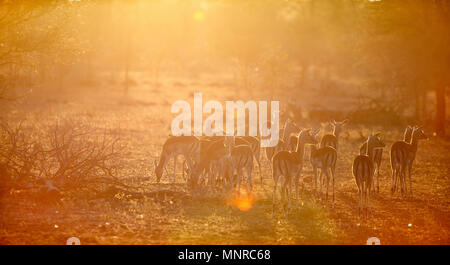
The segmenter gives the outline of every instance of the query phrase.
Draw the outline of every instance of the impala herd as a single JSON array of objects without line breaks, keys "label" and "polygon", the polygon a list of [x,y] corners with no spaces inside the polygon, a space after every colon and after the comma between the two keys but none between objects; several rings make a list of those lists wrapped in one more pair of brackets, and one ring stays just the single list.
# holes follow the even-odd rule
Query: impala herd
[{"label": "impala herd", "polygon": [[[252,173],[255,161],[258,166],[261,183],[263,186],[263,178],[261,173],[260,156],[261,145],[259,137],[245,136],[169,136],[163,146],[159,161],[155,161],[155,171],[157,183],[159,182],[165,169],[170,181],[175,182],[177,156],[182,155],[185,159],[183,166],[183,177],[188,187],[193,188],[205,188],[214,192],[220,189],[239,196],[245,172],[247,182],[245,186],[248,197],[252,194]],[[288,119],[280,131],[281,138],[276,146],[264,148],[265,153],[272,170],[273,186],[273,213],[275,212],[277,188],[279,183],[283,208],[287,216],[291,207],[292,185],[294,181],[296,204],[298,204],[299,188],[299,181],[304,164],[305,145],[311,145],[310,162],[313,169],[314,179],[314,195],[327,202],[328,198],[328,192],[331,179],[332,197],[332,206],[335,202],[335,173],[339,144],[339,135],[349,120],[339,122],[333,121],[329,122],[333,129],[333,134],[326,134],[318,141],[320,129],[301,129],[293,122]],[[358,212],[360,216],[365,211],[367,217],[369,210],[369,198],[372,191],[379,192],[379,176],[383,150],[385,146],[380,137],[380,132],[369,136],[367,140],[360,147],[360,154],[355,157],[352,168],[352,172],[358,188],[359,202]],[[392,181],[391,192],[392,196],[400,187],[402,196],[406,196],[408,192],[406,175],[409,179],[409,193],[412,197],[411,170],[418,146],[418,141],[427,138],[421,127],[413,126],[408,126],[405,131],[403,140],[394,142],[391,148],[390,157],[392,172]],[[171,176],[167,170],[166,166],[170,158],[174,158],[174,172]],[[325,195],[321,190],[326,186]],[[376,186],[375,183],[375,170],[376,172]]]}]

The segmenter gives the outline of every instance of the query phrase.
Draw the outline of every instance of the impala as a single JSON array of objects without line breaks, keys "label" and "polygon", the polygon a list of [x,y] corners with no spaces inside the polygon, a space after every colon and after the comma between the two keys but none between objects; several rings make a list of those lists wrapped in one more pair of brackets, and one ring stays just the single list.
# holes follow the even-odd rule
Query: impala
[{"label": "impala", "polygon": [[428,139],[427,135],[423,132],[422,127],[413,127],[412,130],[412,135],[410,143],[403,141],[398,141],[394,143],[391,148],[391,158],[392,180],[392,184],[391,193],[394,194],[397,188],[397,181],[400,181],[402,195],[407,194],[407,187],[406,183],[405,178],[406,171],[408,171],[409,182],[410,186],[410,195],[413,196],[411,176],[412,165],[416,155],[418,147],[418,141],[424,139]]},{"label": "impala", "polygon": [[[247,194],[250,195],[252,188],[252,180],[251,175],[253,167],[253,156],[252,148],[247,145],[237,145],[232,148],[230,162],[231,166],[230,170],[232,171],[227,174],[231,177],[230,180],[230,187],[233,189],[237,184],[237,190],[239,195],[240,190],[240,186],[243,175],[243,169],[245,169],[247,176]],[[236,183],[233,178],[235,170],[237,175]]]},{"label": "impala", "polygon": [[335,201],[335,169],[337,157],[337,151],[332,147],[328,146],[322,147],[317,149],[316,145],[312,145],[311,150],[310,160],[313,167],[314,177],[315,175],[314,187],[315,195],[317,191],[317,180],[318,176],[317,173],[317,169],[320,169],[320,179],[319,183],[320,187],[320,194],[322,194],[322,177],[324,173],[326,177],[326,202],[328,199],[329,175],[329,172],[331,172],[332,183],[333,195],[333,206]]},{"label": "impala", "polygon": [[[368,154],[369,156],[372,160],[374,164],[376,172],[377,172],[377,187],[376,192],[379,192],[379,174],[382,157],[383,149],[381,148],[375,148],[373,151]],[[360,148],[360,154],[362,155],[367,154],[367,141],[363,143]],[[372,184],[375,191],[375,181],[372,182]],[[379,137],[380,133],[378,133],[374,135],[378,137]]]},{"label": "impala", "polygon": [[175,180],[177,156],[182,155],[184,156],[188,164],[188,168],[193,168],[193,160],[198,162],[200,151],[200,143],[198,138],[194,136],[170,136],[163,145],[162,151],[160,157],[159,164],[156,160],[154,161],[156,178],[158,184],[162,176],[163,169],[171,158],[174,157],[174,180]]},{"label": "impala", "polygon": [[344,126],[348,123],[348,119],[345,119],[345,120],[341,122],[337,122],[334,120],[330,122],[333,128],[333,133],[331,134],[327,134],[322,137],[321,144],[320,146],[322,147],[326,146],[330,146],[338,150],[338,140],[339,136],[342,131]]},{"label": "impala", "polygon": [[253,156],[254,156],[258,165],[258,168],[261,181],[262,185],[263,181],[261,170],[260,159],[260,149],[261,151],[260,141],[257,137],[251,136],[237,136],[235,139],[235,144],[238,145],[247,145],[251,148]]},{"label": "impala", "polygon": [[210,143],[204,143],[204,147],[205,149],[201,151],[201,158],[197,164],[193,168],[191,175],[191,183],[194,187],[198,182],[198,178],[206,172],[209,176],[208,186],[210,186],[211,190],[215,188],[215,184],[216,178],[220,177],[220,174],[223,174],[223,168],[225,164],[226,159],[230,158],[230,152],[232,147],[226,137],[222,137],[222,139],[214,141]]},{"label": "impala", "polygon": [[286,150],[287,146],[285,144],[289,142],[289,137],[294,133],[298,133],[300,130],[294,122],[289,119],[287,119],[283,127],[280,131],[281,138],[276,146],[272,147],[267,147],[265,148],[266,158],[271,162],[274,155],[275,154],[280,151],[285,150]]},{"label": "impala", "polygon": [[371,135],[368,137],[367,146],[368,146],[367,151],[365,155],[359,155],[355,158],[353,163],[352,172],[355,178],[356,183],[358,187],[359,201],[359,209],[358,213],[360,217],[365,205],[366,211],[366,216],[368,216],[369,208],[369,202],[370,192],[372,184],[374,172],[374,164],[372,160],[369,156],[370,152],[371,154],[375,148],[380,148],[384,147],[384,143],[382,143],[376,135]]},{"label": "impala", "polygon": [[[294,178],[295,183],[296,195],[296,201],[298,204],[298,182],[303,164],[304,148],[306,144],[316,144],[317,140],[315,139],[315,135],[311,133],[311,129],[305,129],[299,133],[297,149],[293,152],[289,151],[281,151],[274,155],[272,162],[272,173],[274,182],[273,197],[273,215],[275,210],[276,193],[278,181],[280,177],[282,177],[281,190],[281,195],[283,206],[287,215],[289,210],[291,198],[292,179]],[[288,194],[288,199],[287,208],[284,204],[284,199],[286,191]]]}]

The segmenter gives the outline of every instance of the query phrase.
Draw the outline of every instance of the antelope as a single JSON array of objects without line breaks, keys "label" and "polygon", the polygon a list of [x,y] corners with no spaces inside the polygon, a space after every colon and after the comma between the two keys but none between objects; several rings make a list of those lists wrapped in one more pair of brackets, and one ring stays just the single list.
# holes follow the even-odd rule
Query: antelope
[{"label": "antelope", "polygon": [[230,153],[232,146],[226,137],[221,139],[207,144],[205,141],[204,145],[205,149],[201,151],[201,158],[197,164],[196,164],[191,173],[192,185],[196,185],[199,177],[201,175],[206,171],[209,173],[209,179],[208,183],[211,189],[215,188],[216,175],[220,176],[223,172],[224,165],[226,159],[230,158]]},{"label": "antelope", "polygon": [[[215,138],[203,138],[205,139],[200,139],[200,147],[199,162],[198,160],[196,164],[197,164],[201,161],[203,161],[207,159],[209,151],[209,148],[213,145],[215,141],[219,141],[217,140],[212,140]],[[204,168],[202,174],[202,178],[206,173],[206,175],[211,174],[211,167],[207,167],[209,168]],[[191,171],[192,170],[188,167],[186,168],[185,166],[187,175],[189,175]],[[222,139],[218,139],[222,141],[225,139],[223,138]],[[183,177],[185,172],[186,171],[183,171]],[[186,163],[186,159],[184,162]]]},{"label": "antelope", "polygon": [[276,146],[270,147],[265,148],[266,157],[270,163],[269,164],[270,167],[273,165],[271,164],[273,156],[280,151],[285,150],[287,150],[286,145],[286,143],[281,139],[279,139],[278,143]]},{"label": "antelope", "polygon": [[[176,168],[176,157],[179,155],[183,155],[188,163],[188,168],[193,168],[193,163],[192,159],[199,161],[200,143],[198,138],[194,136],[170,136],[163,145],[162,151],[160,157],[159,164],[155,159],[154,163],[155,167],[155,173],[157,182],[158,184],[162,176],[163,171],[166,167],[167,162],[174,156],[174,178],[175,180]],[[167,170],[166,168],[166,173],[168,173]]]},{"label": "antelope", "polygon": [[[247,176],[247,194],[250,194],[252,189],[252,182],[251,175],[253,167],[253,157],[254,155],[251,147],[247,145],[237,145],[232,148],[230,161],[231,165],[230,171],[228,174],[230,177],[230,187],[233,189],[237,184],[237,190],[239,195],[240,190],[240,186],[243,175],[241,170],[245,169]],[[236,183],[235,183],[233,178],[235,170],[237,174]]]},{"label": "antelope", "polygon": [[335,201],[335,169],[337,157],[337,151],[332,147],[328,146],[322,147],[317,149],[316,145],[312,145],[311,148],[310,160],[312,165],[315,178],[314,185],[314,191],[316,195],[317,189],[317,180],[318,176],[317,171],[318,167],[320,170],[320,182],[319,180],[320,188],[320,194],[322,194],[322,177],[324,173],[326,177],[326,186],[327,184],[326,193],[326,202],[328,199],[329,173],[331,171],[332,184],[333,194],[333,206]]},{"label": "antelope", "polygon": [[287,146],[287,150],[292,151],[294,151],[295,150],[298,143],[298,135],[294,134],[291,134],[288,139]]},{"label": "antelope", "polygon": [[263,183],[262,172],[261,174],[260,157],[260,149],[261,149],[260,145],[260,141],[257,137],[251,136],[239,136],[235,137],[235,144],[238,145],[247,145],[251,148],[254,158],[255,158],[258,165],[259,173],[261,181],[261,185]]},{"label": "antelope", "polygon": [[299,131],[301,131],[300,130],[294,122],[289,119],[287,119],[282,129],[280,129],[279,134],[281,138],[276,146],[272,147],[269,147],[265,148],[266,158],[270,161],[272,161],[273,155],[282,150],[286,150],[287,146],[286,147],[285,143],[288,143],[290,135]]},{"label": "antelope", "polygon": [[[377,175],[376,180],[377,178],[377,187],[376,192],[380,193],[379,192],[379,174],[382,157],[383,149],[381,148],[377,148],[373,150],[373,152],[368,154],[369,156],[372,160],[374,164]],[[362,155],[367,154],[367,141],[360,146],[360,154]],[[373,188],[375,191],[375,181],[372,182]],[[379,137],[380,133],[378,133],[374,135],[378,137]]]},{"label": "antelope", "polygon": [[274,155],[272,159],[272,173],[274,181],[273,200],[273,210],[272,214],[274,214],[275,207],[276,193],[278,181],[281,175],[284,177],[283,181],[281,184],[281,198],[284,205],[284,198],[286,191],[288,194],[288,202],[287,207],[284,206],[286,214],[287,215],[290,207],[292,183],[292,178],[294,178],[296,193],[296,201],[298,205],[298,182],[303,164],[304,148],[306,144],[316,144],[317,142],[314,134],[311,134],[311,129],[305,129],[300,132],[298,138],[298,144],[296,149],[294,152],[288,151],[281,151]]},{"label": "antelope", "polygon": [[[398,141],[394,143],[391,148],[391,156],[392,182],[391,193],[394,194],[397,188],[397,180],[401,181],[401,189],[402,195],[407,194],[407,187],[406,183],[405,178],[406,171],[408,171],[409,182],[410,186],[410,193],[411,197],[413,196],[411,176],[412,165],[416,155],[418,147],[418,141],[424,139],[428,139],[428,136],[423,132],[422,127],[416,127],[416,126],[412,128],[411,140],[409,143],[405,141]],[[407,140],[407,133],[405,130],[405,140]]]},{"label": "antelope", "polygon": [[330,146],[337,150],[338,150],[338,139],[341,132],[344,126],[348,123],[348,119],[345,119],[345,120],[341,122],[337,122],[334,120],[330,122],[333,128],[333,134],[327,134],[323,136],[321,142],[320,146],[322,147],[326,146]]},{"label": "antelope", "polygon": [[370,192],[372,184],[374,172],[374,164],[372,160],[369,156],[375,148],[380,148],[384,147],[384,143],[382,143],[376,135],[369,135],[367,142],[367,150],[365,155],[358,155],[354,160],[352,168],[352,172],[358,187],[359,201],[359,209],[358,214],[360,217],[365,205],[366,211],[366,216],[368,216],[369,206]]}]

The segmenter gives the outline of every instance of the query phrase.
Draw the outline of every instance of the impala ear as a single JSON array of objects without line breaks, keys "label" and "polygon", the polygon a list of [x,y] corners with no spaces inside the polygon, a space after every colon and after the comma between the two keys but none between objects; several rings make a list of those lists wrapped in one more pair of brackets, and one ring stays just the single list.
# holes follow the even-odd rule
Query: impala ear
[{"label": "impala ear", "polygon": [[346,119],[340,123],[343,125],[346,125],[349,121],[349,119]]},{"label": "impala ear", "polygon": [[381,133],[382,132],[377,132],[375,135],[375,136],[380,137]]}]

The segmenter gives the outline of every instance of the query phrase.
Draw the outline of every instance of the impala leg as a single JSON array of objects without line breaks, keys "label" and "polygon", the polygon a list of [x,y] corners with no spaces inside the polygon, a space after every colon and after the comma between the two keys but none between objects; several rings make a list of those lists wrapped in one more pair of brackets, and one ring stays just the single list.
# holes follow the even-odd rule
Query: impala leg
[{"label": "impala leg", "polygon": [[395,166],[392,166],[392,175],[391,190],[391,197],[394,194],[395,190],[395,177],[396,173]]},{"label": "impala leg", "polygon": [[186,180],[185,172],[186,168],[186,160],[183,161],[182,170],[182,174],[183,180]]},{"label": "impala leg", "polygon": [[409,176],[410,192],[411,197],[413,197],[412,185],[411,172],[412,168],[412,164],[413,163],[409,164],[408,171]]},{"label": "impala leg", "polygon": [[362,190],[361,183],[359,183],[358,188],[359,203],[358,208],[358,216],[361,217],[362,204],[363,196],[362,198],[363,193],[362,195]]},{"label": "impala leg", "polygon": [[364,218],[364,212],[368,213],[367,212],[367,206],[366,202],[367,194],[367,183],[368,182],[364,181],[362,183],[362,213]]},{"label": "impala leg", "polygon": [[331,169],[332,181],[333,188],[332,186],[333,192],[333,199],[332,204],[334,208],[335,200],[335,169],[333,166]]},{"label": "impala leg", "polygon": [[406,198],[408,195],[408,187],[407,183],[408,179],[408,165],[406,165],[404,169],[403,177],[404,189],[404,194]]},{"label": "impala leg", "polygon": [[283,182],[281,184],[281,188],[280,192],[281,200],[284,212],[285,211],[286,211],[285,195],[286,183],[286,177],[285,177]]},{"label": "impala leg", "polygon": [[247,176],[248,180],[247,189],[247,193],[250,197],[250,195],[252,191],[252,183],[251,174],[252,170],[251,167],[247,167]]},{"label": "impala leg", "polygon": [[298,203],[299,199],[298,200],[299,194],[299,177],[301,176],[297,175],[295,177],[294,183],[295,181],[294,185],[295,184],[296,201],[296,207],[298,207]]},{"label": "impala leg", "polygon": [[322,188],[323,184],[322,186],[323,171],[324,170],[320,169],[319,184],[320,186],[319,197],[322,201],[323,200],[322,195],[323,197],[322,192]]},{"label": "impala leg", "polygon": [[317,180],[318,176],[317,169],[316,167],[313,168],[314,176],[314,195],[317,196]]},{"label": "impala leg", "polygon": [[171,182],[174,183],[176,179],[176,168],[177,160],[177,156],[174,156],[174,170],[173,177]]},{"label": "impala leg", "polygon": [[278,180],[278,175],[276,178],[274,175],[274,182],[273,197],[273,204],[272,215],[274,215],[275,209],[276,195]]},{"label": "impala leg", "polygon": [[[193,161],[189,158],[188,158],[184,161],[187,162],[187,167],[189,168],[189,172],[193,172],[194,169],[194,165]],[[185,180],[187,183],[187,179],[189,178],[189,175],[187,175]]]},{"label": "impala leg", "polygon": [[242,177],[242,169],[238,169],[237,172],[237,193],[239,197],[240,195],[240,189]]},{"label": "impala leg", "polygon": [[379,176],[380,164],[377,164],[377,193],[379,193]]},{"label": "impala leg", "polygon": [[400,182],[400,189],[403,197],[404,195],[404,179],[405,169],[403,166],[400,170],[399,180]]},{"label": "impala leg", "polygon": [[212,192],[214,191],[214,187],[216,175],[216,170],[215,166],[214,166],[210,175],[209,181],[208,185],[209,183],[209,188],[211,191]]},{"label": "impala leg", "polygon": [[397,192],[398,188],[398,186],[401,186],[400,179],[401,170],[401,166],[399,165],[397,165],[395,171],[394,188],[394,193]]},{"label": "impala leg", "polygon": [[325,202],[329,201],[328,200],[328,196],[329,180],[329,174],[328,170],[329,172],[328,168],[325,169],[326,183],[326,197]]},{"label": "impala leg", "polygon": [[286,216],[288,215],[291,205],[292,189],[292,178],[290,178],[292,177],[288,178],[287,189],[287,194],[288,200],[286,212]]},{"label": "impala leg", "polygon": [[370,208],[369,203],[370,199],[371,185],[371,184],[367,186],[368,191],[366,193],[366,218],[370,217],[369,216],[369,212]]},{"label": "impala leg", "polygon": [[399,190],[399,186],[401,186],[400,179],[401,170],[401,166],[399,165],[398,165],[396,170],[395,171],[395,181],[394,192],[397,192]]},{"label": "impala leg", "polygon": [[164,165],[164,169],[170,181],[170,175],[167,169],[166,165]]},{"label": "impala leg", "polygon": [[263,186],[263,178],[261,170],[260,160],[260,156],[258,155],[257,159],[256,159],[258,166],[259,173],[261,182],[261,186]]}]

